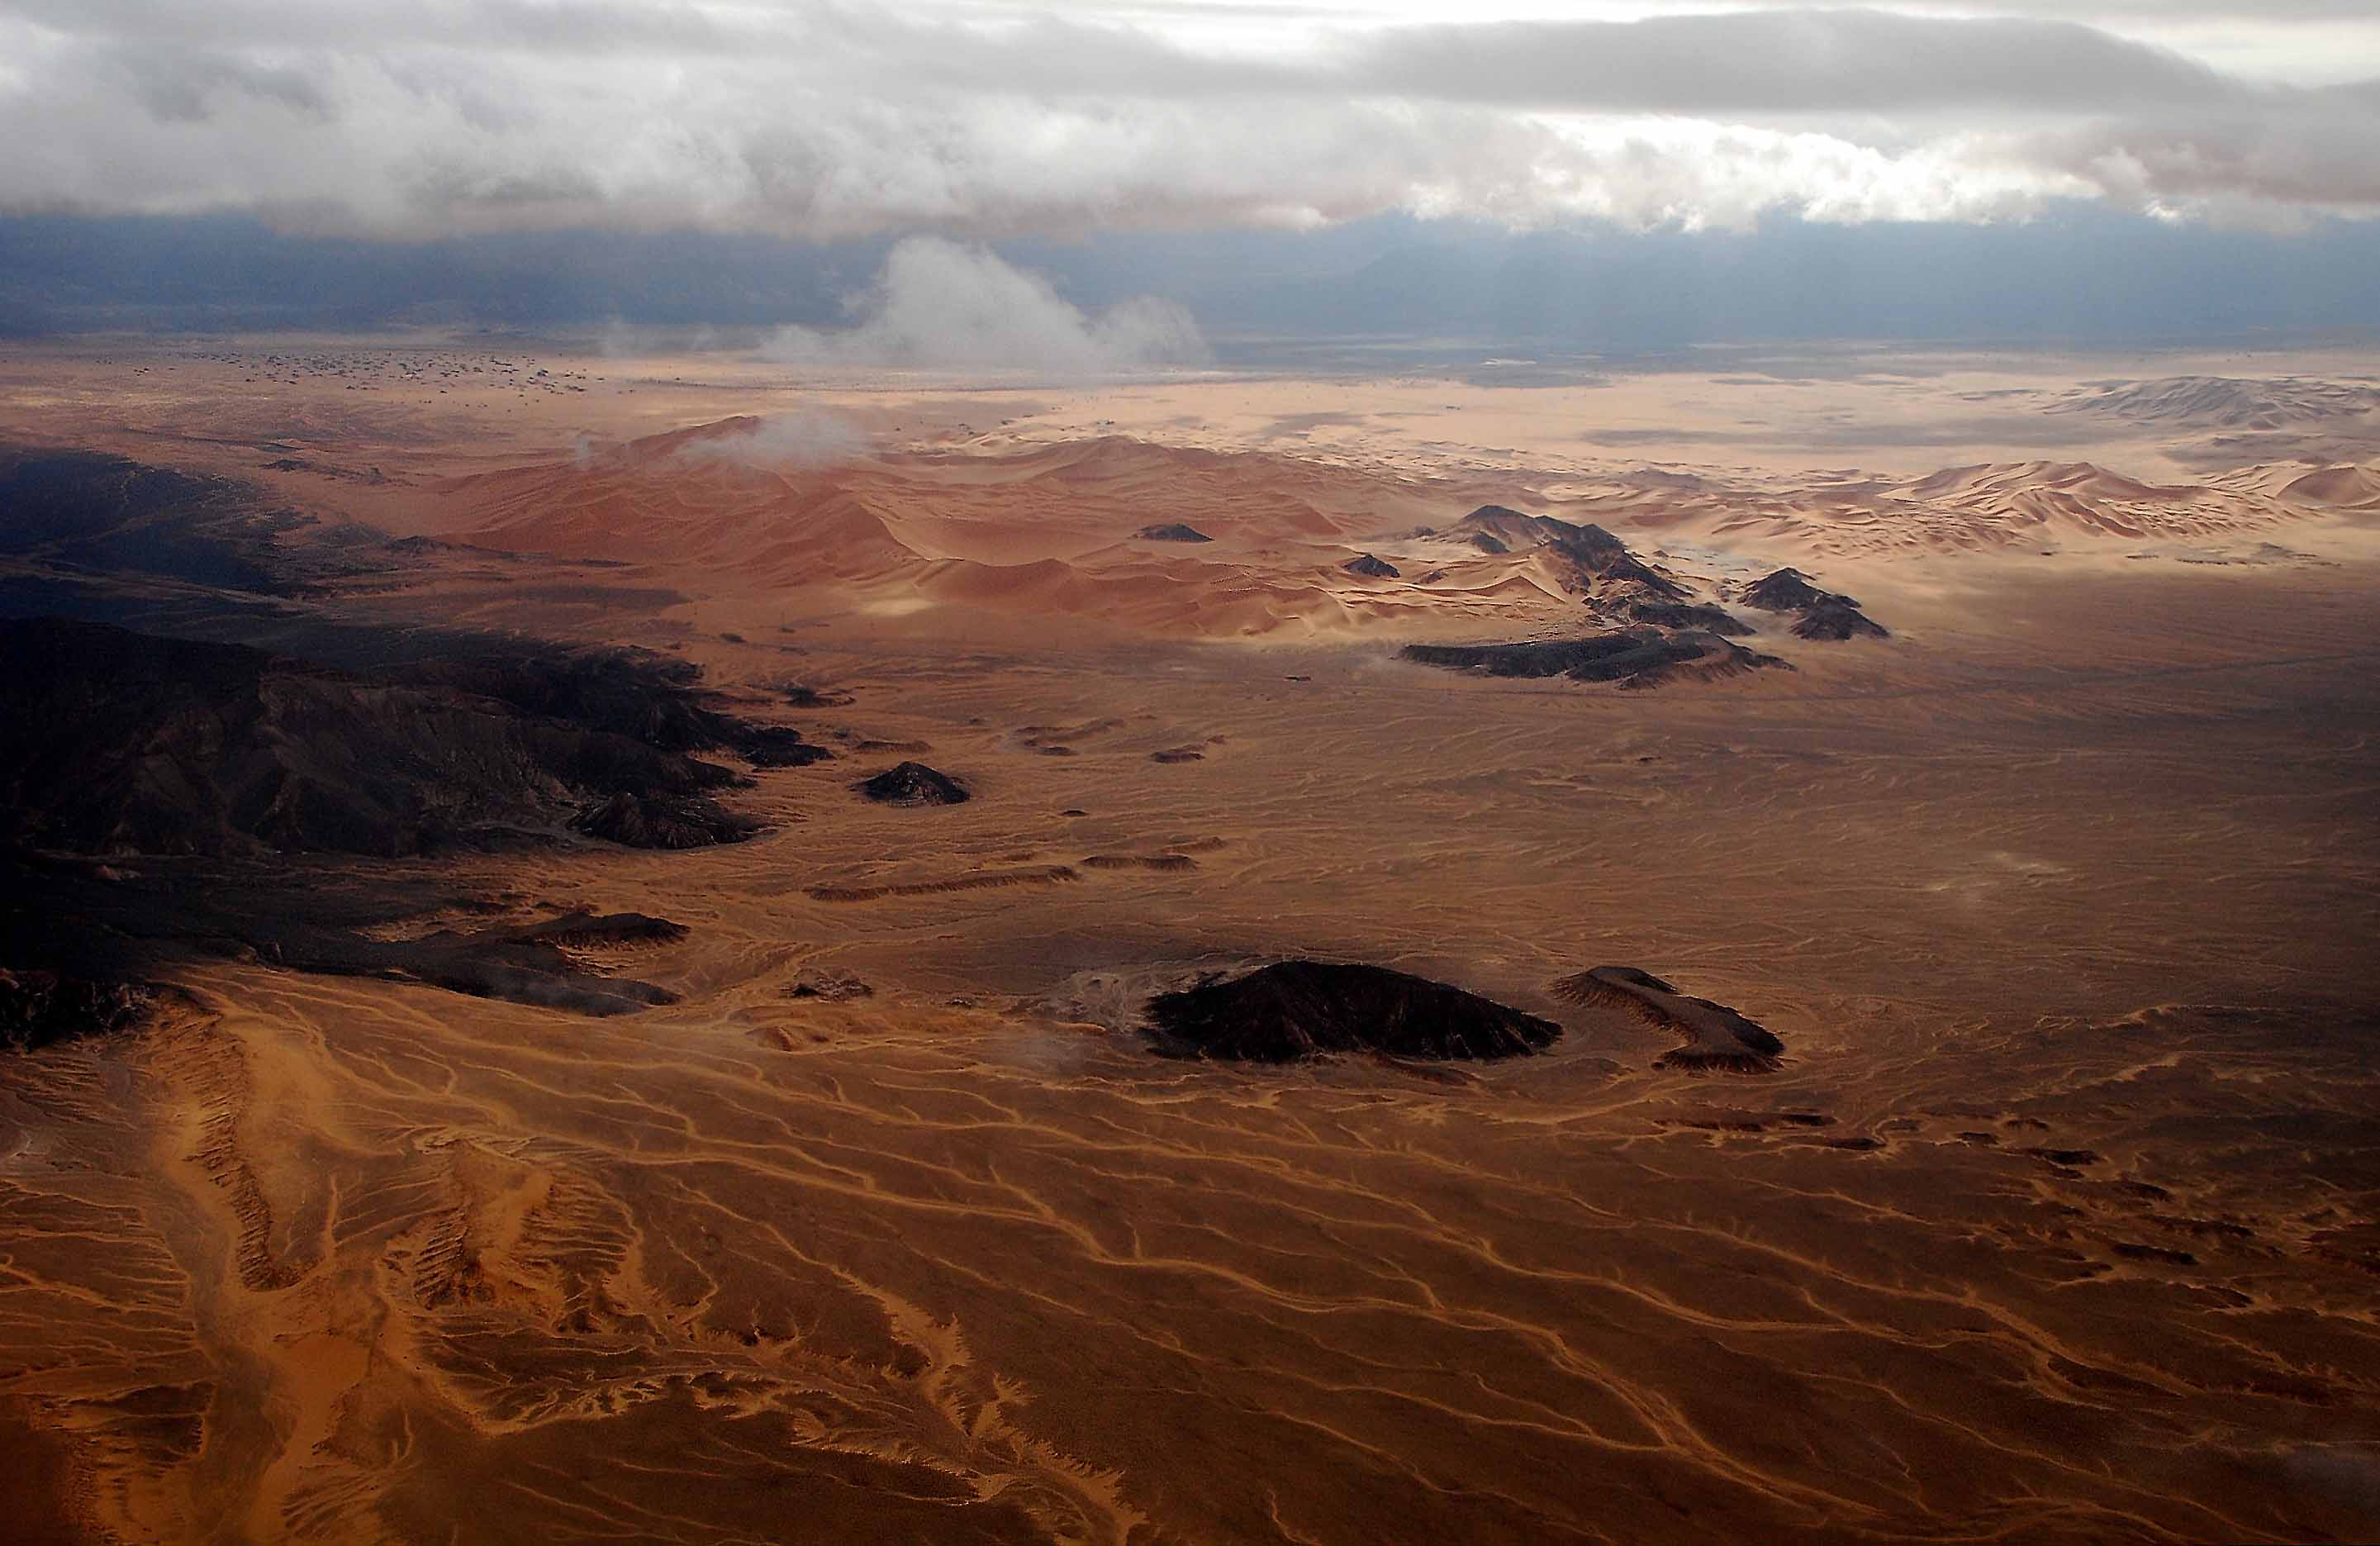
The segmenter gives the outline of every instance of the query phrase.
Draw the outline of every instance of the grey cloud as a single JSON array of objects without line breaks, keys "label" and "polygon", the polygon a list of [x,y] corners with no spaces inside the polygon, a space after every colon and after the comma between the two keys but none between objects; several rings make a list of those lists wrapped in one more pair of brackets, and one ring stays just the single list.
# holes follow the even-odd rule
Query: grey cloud
[{"label": "grey cloud", "polygon": [[[2380,143],[2380,91],[2361,86],[2289,94],[2257,109],[2236,105],[2191,113],[2155,112],[2039,133],[2026,139],[2021,153],[2092,183],[2116,202],[2154,210],[2202,205],[2228,213],[2230,222],[2286,225],[2303,209],[2380,209],[2380,160],[2372,153]],[[2252,202],[2268,206],[2261,216],[2247,207]]]},{"label": "grey cloud", "polygon": [[1408,26],[1337,34],[1318,57],[1304,60],[1198,54],[1152,32],[1030,14],[996,29],[856,6],[740,6],[715,13],[686,3],[638,7],[608,0],[482,0],[460,8],[401,0],[346,6],[247,0],[201,11],[157,0],[10,0],[1,6],[67,33],[217,51],[226,46],[522,52],[537,60],[636,55],[768,63],[798,79],[1077,98],[1195,98],[1222,94],[1377,94],[1432,101],[1627,111],[1747,114],[1984,105],[2061,111],[2227,98],[2248,88],[2181,55],[2072,21],[2020,17],[1958,18],[1852,9],[1767,10],[1597,21]]},{"label": "grey cloud", "polygon": [[2253,94],[2246,85],[2175,54],[2072,22],[2029,18],[1940,19],[1859,10],[1803,10],[1655,18],[1631,22],[1533,22],[1400,29],[1357,51],[1343,73],[1350,88],[1522,105],[1609,111],[1752,114],[1992,107],[2073,114],[2149,104],[2237,101]]},{"label": "grey cloud", "polygon": [[905,15],[858,4],[629,5],[623,0],[310,1],[0,0],[0,74],[1,207],[244,208],[315,228],[414,237],[528,228],[687,226],[824,238],[927,229],[974,237],[1209,225],[1301,228],[1395,212],[1530,226],[1579,222],[1741,227],[1774,210],[1837,222],[2022,218],[2060,199],[2280,226],[2310,212],[2380,214],[2367,149],[2380,135],[2374,86],[2308,91],[2252,83],[2117,33],[2065,21],[1771,9],[1646,20],[1326,30],[1311,51],[1260,59],[1196,50],[1149,29],[1089,24],[1038,6],[990,26],[977,12]]},{"label": "grey cloud", "polygon": [[119,76],[145,112],[164,123],[192,123],[209,118],[226,96],[243,96],[317,118],[328,117],[334,109],[315,79],[303,69],[292,66],[259,63],[212,49],[182,50],[146,42],[107,43],[91,49],[79,67],[96,77]]}]

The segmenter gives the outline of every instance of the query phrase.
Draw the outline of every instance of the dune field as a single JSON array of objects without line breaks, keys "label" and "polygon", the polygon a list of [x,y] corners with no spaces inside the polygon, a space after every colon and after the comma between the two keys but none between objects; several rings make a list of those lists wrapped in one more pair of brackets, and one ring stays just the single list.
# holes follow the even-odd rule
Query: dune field
[{"label": "dune field", "polygon": [[43,666],[9,684],[8,949],[0,965],[0,1512],[27,1541],[2291,1541],[2380,1534],[2380,379],[2368,354],[1773,353],[1316,380],[1196,372],[1081,384],[810,372],[722,354],[625,359],[518,340],[289,339],[0,348],[0,627]]}]

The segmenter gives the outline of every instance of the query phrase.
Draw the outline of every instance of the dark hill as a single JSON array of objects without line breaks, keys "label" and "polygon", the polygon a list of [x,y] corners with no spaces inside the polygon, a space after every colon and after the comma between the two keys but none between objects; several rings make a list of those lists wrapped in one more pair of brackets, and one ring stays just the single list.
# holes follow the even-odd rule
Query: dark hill
[{"label": "dark hill", "polygon": [[794,727],[749,723],[710,707],[698,685],[699,670],[690,663],[629,648],[600,647],[575,651],[508,651],[491,646],[405,663],[399,673],[407,685],[443,688],[496,700],[526,714],[623,736],[670,753],[733,750],[760,767],[800,766],[832,758],[828,749],[807,743]]},{"label": "dark hill", "polygon": [[1619,537],[1596,523],[1574,523],[1551,517],[1529,515],[1500,505],[1487,505],[1476,508],[1450,529],[1450,534],[1463,537],[1482,551],[1493,554],[1524,550],[1538,550],[1570,571],[1570,590],[1594,589],[1602,583],[1623,584],[1657,600],[1677,602],[1689,597],[1686,589],[1634,555]]},{"label": "dark hill", "polygon": [[1701,631],[1667,634],[1654,627],[1638,627],[1582,638],[1480,645],[1409,645],[1401,650],[1401,657],[1415,663],[1502,677],[1535,678],[1562,676],[1580,681],[1614,681],[1628,687],[1651,687],[1678,674],[1729,675],[1780,663],[1776,657],[1756,653]]},{"label": "dark hill", "polygon": [[1666,628],[1694,629],[1723,636],[1739,637],[1752,634],[1754,628],[1718,605],[1704,603],[1641,601],[1630,603],[1626,614],[1635,621]]},{"label": "dark hill", "polygon": [[[445,846],[513,843],[626,798],[655,816],[673,812],[707,828],[712,843],[749,834],[753,824],[730,817],[705,797],[737,782],[731,771],[608,727],[574,722],[569,665],[542,681],[533,662],[513,662],[500,682],[428,666],[366,676],[302,663],[244,646],[160,639],[103,625],[55,619],[0,621],[0,655],[11,667],[0,684],[0,717],[12,730],[0,743],[0,837],[79,852],[226,853],[323,851],[396,857]],[[624,677],[597,720],[633,724],[672,718],[667,706],[636,707]],[[647,681],[642,691],[667,700],[679,695],[669,681]],[[528,712],[510,699],[540,701],[555,713]],[[633,831],[605,834],[636,843]]]},{"label": "dark hill", "polygon": [[150,575],[264,594],[295,595],[327,582],[405,565],[412,557],[367,527],[322,525],[312,517],[278,506],[256,489],[232,481],[150,466],[104,453],[0,448],[0,554],[79,570]]},{"label": "dark hill", "polygon": [[1581,1004],[1605,1004],[1627,1010],[1658,1029],[1682,1038],[1682,1044],[1657,1059],[1656,1067],[1705,1071],[1767,1072],[1779,1068],[1785,1045],[1778,1037],[1732,1008],[1686,994],[1668,981],[1638,968],[1607,965],[1564,979],[1553,985],[1557,995]]},{"label": "dark hill", "polygon": [[163,991],[150,983],[82,980],[41,968],[13,969],[0,963],[0,1052],[30,1053],[88,1036],[105,1035],[135,1027],[146,1019]]},{"label": "dark hill", "polygon": [[1473,538],[1487,536],[1507,548],[1530,548],[1560,543],[1585,551],[1622,549],[1625,545],[1614,535],[1597,525],[1569,522],[1556,517],[1532,515],[1492,503],[1476,507],[1450,529],[1452,533]]},{"label": "dark hill", "polygon": [[1427,1059],[1487,1059],[1528,1054],[1548,1046],[1560,1035],[1560,1027],[1451,986],[1385,968],[1297,960],[1269,966],[1235,978],[1209,977],[1187,990],[1151,998],[1147,1011],[1166,1050],[1186,1056],[1276,1063],[1330,1053],[1368,1052]]},{"label": "dark hill", "polygon": [[892,768],[860,782],[856,786],[867,798],[880,803],[907,806],[953,805],[965,802],[970,797],[966,790],[953,779],[928,765],[915,761],[904,761]]},{"label": "dark hill", "polygon": [[1833,600],[1855,606],[1857,603],[1851,598],[1825,591],[1815,585],[1799,570],[1789,566],[1778,570],[1744,588],[1736,598],[1742,604],[1767,611],[1796,611],[1815,606],[1825,601]]},{"label": "dark hill", "polygon": [[1833,641],[1845,640],[1854,637],[1889,638],[1888,631],[1842,598],[1833,598],[1804,610],[1791,630],[1798,638]]},{"label": "dark hill", "polygon": [[1888,630],[1860,611],[1858,603],[1852,597],[1821,590],[1799,570],[1786,566],[1744,588],[1736,598],[1743,605],[1774,612],[1797,612],[1802,615],[1791,630],[1799,638],[1837,642],[1855,637],[1888,638]]},{"label": "dark hill", "polygon": [[1135,539],[1148,541],[1200,543],[1213,541],[1209,536],[1184,523],[1176,522],[1157,524],[1141,528],[1135,534]]},{"label": "dark hill", "polygon": [[409,980],[474,996],[499,998],[595,1016],[626,1014],[674,1000],[671,992],[579,959],[583,954],[661,948],[685,936],[682,926],[647,914],[565,914],[535,924],[422,932],[389,929],[431,914],[486,910],[475,900],[452,894],[434,870],[419,866],[364,866],[346,857],[277,857],[268,861],[143,856],[136,873],[95,861],[0,846],[0,1046],[28,1047],[128,1028],[171,997],[170,982],[193,960],[244,957],[294,971]]},{"label": "dark hill", "polygon": [[1399,569],[1369,554],[1362,554],[1340,566],[1345,572],[1367,578],[1399,578]]}]

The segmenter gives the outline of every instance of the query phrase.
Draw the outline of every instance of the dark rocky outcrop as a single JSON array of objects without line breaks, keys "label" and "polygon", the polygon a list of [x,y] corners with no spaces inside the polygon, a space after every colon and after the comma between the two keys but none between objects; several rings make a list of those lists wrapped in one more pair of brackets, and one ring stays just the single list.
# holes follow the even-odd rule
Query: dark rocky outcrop
[{"label": "dark rocky outcrop", "polygon": [[1609,539],[1610,533],[1551,517],[1533,516],[1500,505],[1488,504],[1475,508],[1449,530],[1451,534],[1468,538],[1475,543],[1482,536],[1496,543],[1500,550],[1529,549],[1562,540],[1593,541],[1585,536],[1591,530]]},{"label": "dark rocky outcrop", "polygon": [[1480,645],[1408,645],[1401,652],[1402,658],[1429,665],[1477,672],[1490,676],[1533,678],[1560,676],[1582,681],[1609,681],[1634,688],[1651,687],[1682,674],[1709,676],[1730,675],[1780,663],[1775,657],[1758,654],[1705,632],[1667,633],[1650,627],[1573,639]]},{"label": "dark rocky outcrop", "polygon": [[805,971],[781,990],[781,996],[787,999],[820,1001],[830,1003],[846,1003],[873,996],[872,985],[857,978]]},{"label": "dark rocky outcrop", "polygon": [[1830,600],[1855,606],[1853,599],[1823,590],[1800,571],[1790,566],[1779,569],[1742,588],[1736,598],[1740,604],[1762,610],[1782,612],[1803,610]]},{"label": "dark rocky outcrop", "polygon": [[1201,543],[1213,541],[1209,536],[1184,523],[1173,522],[1149,525],[1140,529],[1133,534],[1137,540],[1158,542]]},{"label": "dark rocky outcrop", "polygon": [[1842,641],[1855,637],[1889,638],[1887,629],[1841,599],[1833,599],[1807,608],[1791,629],[1796,637],[1814,640]]},{"label": "dark rocky outcrop", "polygon": [[315,580],[403,559],[363,528],[350,530],[378,550],[368,562],[341,553],[338,542],[285,546],[276,539],[288,532],[319,525],[313,518],[270,504],[261,493],[228,480],[187,474],[92,451],[0,450],[0,554],[79,569],[141,574],[279,596],[298,593]]},{"label": "dark rocky outcrop", "polygon": [[1852,597],[1822,590],[1797,569],[1786,566],[1742,589],[1736,599],[1743,605],[1774,612],[1793,612],[1801,614],[1791,631],[1799,638],[1837,642],[1857,637],[1888,638],[1888,630],[1865,615]]},{"label": "dark rocky outcrop", "polygon": [[963,803],[970,797],[968,792],[951,777],[923,763],[911,761],[902,762],[855,785],[869,801],[904,806],[944,806]]},{"label": "dark rocky outcrop", "polygon": [[714,800],[698,796],[654,796],[623,790],[580,814],[570,822],[573,831],[625,846],[649,849],[681,850],[743,841],[762,829],[760,823],[733,813]]},{"label": "dark rocky outcrop", "polygon": [[634,910],[598,915],[580,909],[510,931],[506,937],[516,941],[551,944],[565,949],[601,949],[675,943],[691,933],[686,925]]},{"label": "dark rocky outcrop", "polygon": [[805,766],[832,759],[833,754],[826,749],[805,741],[799,731],[788,726],[739,723],[725,746],[745,757],[755,768],[767,769]]},{"label": "dark rocky outcrop", "polygon": [[664,846],[732,840],[754,830],[705,797],[738,782],[733,772],[680,751],[709,711],[687,707],[676,684],[623,675],[566,661],[542,675],[533,660],[433,663],[365,675],[322,667],[244,646],[162,639],[97,624],[46,618],[0,622],[0,719],[13,729],[0,743],[0,837],[79,852],[219,854],[322,851],[385,856],[528,841],[569,824],[617,842]]},{"label": "dark rocky outcrop", "polygon": [[1716,604],[1640,601],[1629,603],[1627,615],[1636,622],[1674,629],[1694,629],[1722,636],[1742,637],[1753,633],[1753,627]]},{"label": "dark rocky outcrop", "polygon": [[1736,1011],[1706,999],[1688,996],[1668,981],[1633,967],[1607,966],[1572,976],[1554,984],[1555,994],[1570,1002],[1623,1008],[1658,1029],[1684,1037],[1683,1043],[1656,1060],[1656,1067],[1704,1071],[1767,1072],[1778,1068],[1785,1047],[1779,1038]]},{"label": "dark rocky outcrop", "polygon": [[734,715],[690,663],[637,649],[564,646],[516,634],[407,624],[342,603],[350,591],[404,583],[449,550],[286,513],[251,487],[86,453],[0,452],[0,1040],[25,1043],[122,1028],[156,1003],[188,962],[228,956],[286,969],[391,978],[601,1016],[671,1001],[666,989],[619,979],[579,957],[668,943],[683,927],[645,914],[565,915],[525,925],[414,933],[419,919],[506,910],[452,892],[441,870],[400,861],[440,850],[574,844],[573,831],[657,847],[733,841],[759,829],[713,797],[750,780],[695,754],[723,750],[761,766],[792,766],[827,756],[793,731]]},{"label": "dark rocky outcrop", "polygon": [[1293,960],[1262,968],[1236,977],[1210,976],[1189,989],[1155,996],[1146,1009],[1162,1052],[1177,1055],[1279,1064],[1325,1053],[1364,1052],[1432,1060],[1503,1058],[1538,1052],[1560,1036],[1560,1026],[1445,984],[1378,967]]},{"label": "dark rocky outcrop", "polygon": [[0,965],[0,1053],[25,1053],[135,1028],[150,1016],[163,991],[154,984],[73,978],[42,968],[12,969]]},{"label": "dark rocky outcrop", "polygon": [[[15,1002],[48,1004],[37,1013],[0,1008],[29,1022],[102,1031],[130,1023],[176,991],[163,986],[191,961],[229,956],[304,972],[389,979],[597,1016],[628,1014],[675,997],[653,984],[616,977],[578,958],[587,953],[663,945],[683,935],[681,926],[642,914],[564,914],[537,923],[413,932],[408,923],[422,917],[488,910],[451,894],[434,871],[415,867],[359,866],[350,858],[278,857],[259,860],[201,857],[144,857],[137,869],[0,846],[0,967],[19,984]],[[21,986],[49,980],[63,984],[36,997]]]},{"label": "dark rocky outcrop", "polygon": [[830,750],[805,742],[796,728],[748,722],[720,710],[699,686],[700,671],[694,663],[629,648],[526,649],[465,644],[437,658],[410,662],[396,669],[404,682],[422,687],[440,686],[497,700],[529,715],[613,733],[667,752],[732,751],[760,767],[801,766],[832,758]]},{"label": "dark rocky outcrop", "polygon": [[[1667,600],[1683,600],[1689,593],[1683,587],[1642,561],[1622,546],[1603,547],[1576,547],[1557,543],[1550,551],[1563,558],[1575,575],[1614,586],[1625,587],[1633,592]],[[1597,527],[1585,530],[1608,536]]]},{"label": "dark rocky outcrop", "polygon": [[1400,577],[1400,571],[1394,566],[1367,553],[1360,554],[1340,566],[1346,572],[1366,578],[1392,578]]},{"label": "dark rocky outcrop", "polygon": [[1567,576],[1565,583],[1571,590],[1593,590],[1609,584],[1657,600],[1682,601],[1689,596],[1685,588],[1635,556],[1621,539],[1597,524],[1568,522],[1553,517],[1532,516],[1501,505],[1487,505],[1473,511],[1450,530],[1487,553],[1536,550],[1553,560]]}]

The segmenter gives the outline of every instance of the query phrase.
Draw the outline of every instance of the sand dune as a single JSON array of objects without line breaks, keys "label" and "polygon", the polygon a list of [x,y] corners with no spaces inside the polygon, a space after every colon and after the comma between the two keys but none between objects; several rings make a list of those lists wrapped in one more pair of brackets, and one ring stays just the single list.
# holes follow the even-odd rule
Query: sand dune
[{"label": "sand dune", "polygon": [[[2182,484],[2154,483],[2092,462],[2045,460],[1949,467],[1913,479],[1855,475],[1801,482],[1635,473],[1566,481],[1559,497],[1528,511],[1495,504],[1450,518],[1458,492],[1275,455],[1208,453],[1121,438],[1009,451],[877,456],[830,467],[775,470],[688,449],[735,442],[751,421],[729,420],[564,459],[442,484],[455,535],[493,548],[646,564],[656,555],[754,588],[830,587],[977,607],[1083,616],[1150,631],[1245,637],[1286,629],[1307,634],[1434,627],[1446,616],[1415,581],[1482,605],[1513,603],[1540,621],[1547,603],[1628,578],[1655,600],[1682,596],[1657,566],[1607,575],[1596,533],[1821,560],[2000,553],[2062,542],[2124,544],[2220,542],[2272,533],[2316,514],[2353,513],[2380,497],[2373,471],[2352,464],[2274,477],[2256,466]],[[1170,553],[1142,534],[1173,525],[1210,539]]]},{"label": "sand dune", "polygon": [[2152,485],[2087,462],[2033,461],[1948,468],[1916,480],[1815,486],[1779,493],[1765,507],[1737,515],[1713,513],[1704,526],[1716,536],[1759,537],[1816,554],[1888,555],[1915,553],[1989,552],[2065,541],[2142,542],[2237,537],[2292,525],[2301,512],[2257,489],[2254,475],[2230,475],[2191,485]]},{"label": "sand dune", "polygon": [[2367,512],[2380,507],[2380,467],[2347,465],[2325,469],[2295,477],[2281,489],[2281,497],[2305,505],[2347,511]]},{"label": "sand dune", "polygon": [[2151,380],[2104,383],[2069,395],[2050,408],[2050,412],[2102,415],[2131,421],[2196,428],[2276,430],[2294,425],[2380,413],[2380,387],[2298,377],[2248,379],[2213,376],[2176,376]]}]

